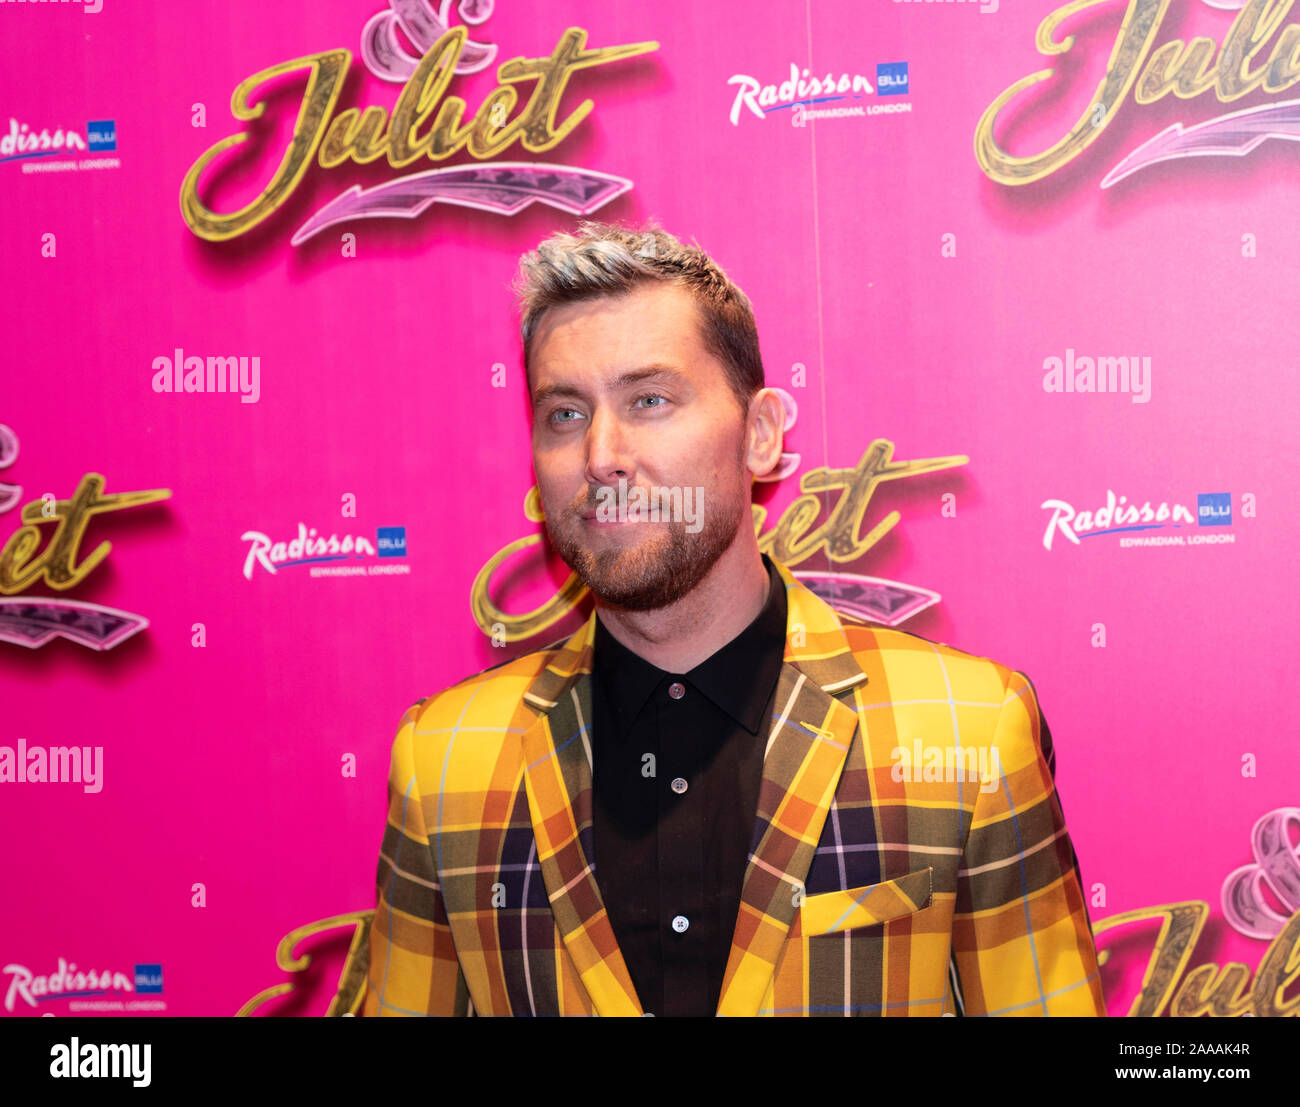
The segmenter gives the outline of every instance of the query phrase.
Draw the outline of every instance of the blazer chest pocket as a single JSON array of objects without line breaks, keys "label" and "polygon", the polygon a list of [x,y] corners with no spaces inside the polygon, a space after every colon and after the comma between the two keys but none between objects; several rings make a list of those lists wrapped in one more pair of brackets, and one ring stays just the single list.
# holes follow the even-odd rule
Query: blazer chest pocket
[{"label": "blazer chest pocket", "polygon": [[806,936],[832,935],[897,919],[928,907],[932,900],[933,868],[928,867],[894,879],[867,886],[806,896],[800,907],[802,933]]}]

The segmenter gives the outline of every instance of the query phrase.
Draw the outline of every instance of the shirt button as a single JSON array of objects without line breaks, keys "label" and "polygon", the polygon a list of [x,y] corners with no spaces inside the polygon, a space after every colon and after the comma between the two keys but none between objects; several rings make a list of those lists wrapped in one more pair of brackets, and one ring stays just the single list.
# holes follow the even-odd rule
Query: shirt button
[{"label": "shirt button", "polygon": [[685,694],[685,688],[683,684],[679,682],[675,682],[670,685],[668,690],[669,694],[673,699],[680,700]]},{"label": "shirt button", "polygon": [[671,925],[674,930],[678,933],[683,933],[689,928],[689,921],[684,915],[678,915],[672,920]]},{"label": "shirt button", "polygon": [[678,777],[671,781],[670,787],[675,793],[680,794],[685,793],[688,789],[688,783],[684,778]]}]

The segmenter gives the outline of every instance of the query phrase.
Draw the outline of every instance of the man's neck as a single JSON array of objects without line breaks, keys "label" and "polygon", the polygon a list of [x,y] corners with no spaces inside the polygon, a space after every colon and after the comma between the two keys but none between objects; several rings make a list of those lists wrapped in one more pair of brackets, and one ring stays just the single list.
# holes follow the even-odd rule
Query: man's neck
[{"label": "man's neck", "polygon": [[742,532],[699,584],[688,594],[672,605],[651,611],[633,611],[596,604],[597,616],[615,639],[655,667],[671,673],[685,673],[731,642],[757,617],[766,603],[770,581],[752,532]]}]

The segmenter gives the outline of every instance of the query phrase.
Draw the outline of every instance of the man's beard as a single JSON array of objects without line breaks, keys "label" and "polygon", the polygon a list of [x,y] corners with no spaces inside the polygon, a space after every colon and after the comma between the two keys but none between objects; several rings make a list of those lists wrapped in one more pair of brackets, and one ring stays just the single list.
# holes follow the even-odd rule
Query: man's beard
[{"label": "man's beard", "polygon": [[593,550],[579,543],[585,524],[574,510],[568,513],[562,532],[552,525],[549,512],[544,521],[553,548],[602,604],[634,611],[651,611],[674,603],[696,587],[734,540],[743,517],[743,506],[738,497],[728,500],[720,510],[705,510],[702,528],[691,534],[681,520],[654,524],[638,545],[611,544],[607,549]]}]

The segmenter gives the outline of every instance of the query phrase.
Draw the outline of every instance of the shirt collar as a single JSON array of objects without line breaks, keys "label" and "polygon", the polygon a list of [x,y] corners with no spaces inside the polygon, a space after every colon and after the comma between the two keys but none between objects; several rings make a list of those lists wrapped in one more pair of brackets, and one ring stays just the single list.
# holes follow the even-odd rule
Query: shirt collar
[{"label": "shirt collar", "polygon": [[787,618],[786,586],[766,553],[761,557],[769,578],[768,596],[763,608],[750,624],[727,644],[685,674],[672,674],[656,667],[619,642],[596,616],[592,664],[594,672],[625,728],[635,720],[660,682],[673,677],[699,692],[756,736],[763,723],[762,715],[783,663]]}]

